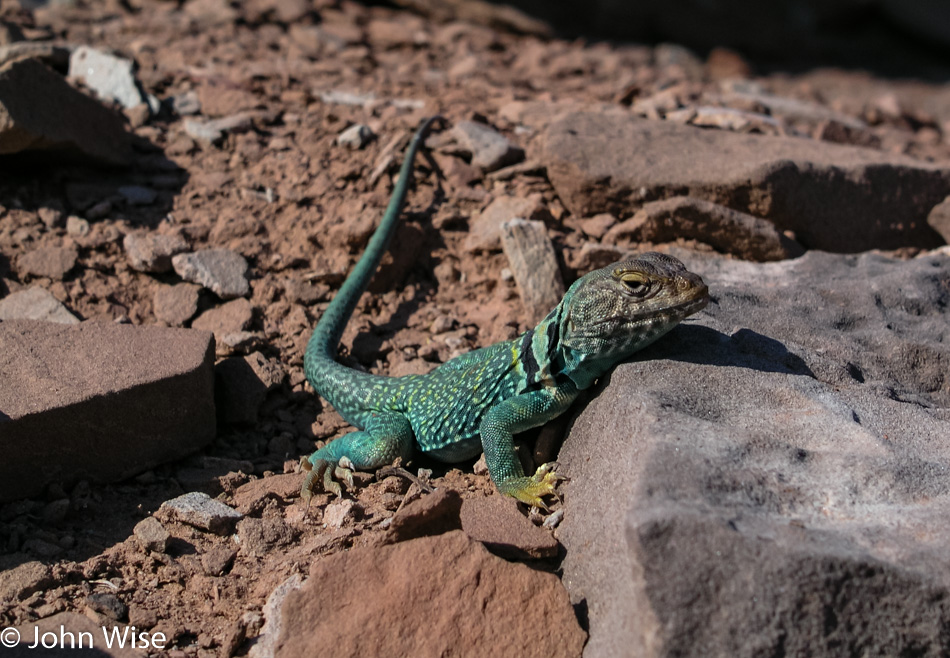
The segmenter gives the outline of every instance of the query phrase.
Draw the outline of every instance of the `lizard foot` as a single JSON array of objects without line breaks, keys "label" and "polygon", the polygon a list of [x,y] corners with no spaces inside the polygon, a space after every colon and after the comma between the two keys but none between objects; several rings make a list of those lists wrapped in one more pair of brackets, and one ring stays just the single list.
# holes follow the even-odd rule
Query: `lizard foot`
[{"label": "lizard foot", "polygon": [[305,457],[300,458],[302,469],[308,472],[301,489],[301,497],[308,506],[318,483],[322,480],[322,489],[339,497],[343,495],[342,488],[337,480],[344,482],[348,489],[352,489],[354,485],[352,470],[354,465],[345,455],[335,465],[324,459],[317,459],[312,462]]},{"label": "lizard foot", "polygon": [[553,462],[540,466],[534,475],[510,479],[498,486],[499,491],[529,505],[550,511],[542,498],[548,495],[553,495],[557,498],[556,487],[558,482],[567,479],[555,472],[557,464]]}]

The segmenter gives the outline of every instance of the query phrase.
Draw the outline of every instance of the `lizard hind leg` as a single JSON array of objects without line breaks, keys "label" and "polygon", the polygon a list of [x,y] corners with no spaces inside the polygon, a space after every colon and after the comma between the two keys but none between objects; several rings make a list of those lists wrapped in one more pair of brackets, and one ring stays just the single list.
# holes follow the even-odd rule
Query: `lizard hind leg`
[{"label": "lizard hind leg", "polygon": [[414,441],[410,423],[399,413],[375,413],[366,424],[366,429],[352,432],[333,441],[304,460],[310,467],[303,484],[300,495],[308,505],[313,493],[319,487],[326,491],[341,497],[342,491],[338,480],[342,480],[350,490],[353,486],[352,470],[373,470],[392,463],[398,458],[405,460],[411,456]]}]

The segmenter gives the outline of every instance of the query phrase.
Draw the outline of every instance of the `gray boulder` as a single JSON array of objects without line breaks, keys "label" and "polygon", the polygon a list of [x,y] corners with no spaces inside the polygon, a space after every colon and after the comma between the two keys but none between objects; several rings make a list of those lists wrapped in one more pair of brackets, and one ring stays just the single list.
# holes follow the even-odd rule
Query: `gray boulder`
[{"label": "gray boulder", "polygon": [[799,260],[763,265],[715,259],[688,263],[708,280],[713,300],[707,310],[634,361],[619,366],[576,419],[560,455],[561,471],[573,479],[565,488],[566,516],[557,533],[566,550],[563,581],[590,621],[586,656],[946,655],[950,648],[950,434],[950,321],[950,257],[934,254],[904,262],[873,254],[845,256],[811,252]]}]

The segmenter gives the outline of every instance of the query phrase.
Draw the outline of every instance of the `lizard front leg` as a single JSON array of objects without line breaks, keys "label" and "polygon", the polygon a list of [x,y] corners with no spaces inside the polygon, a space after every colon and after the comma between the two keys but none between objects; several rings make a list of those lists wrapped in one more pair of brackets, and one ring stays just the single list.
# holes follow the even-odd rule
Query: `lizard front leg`
[{"label": "lizard front leg", "polygon": [[572,382],[559,385],[549,386],[504,400],[490,409],[480,423],[480,434],[489,472],[499,492],[531,505],[547,509],[541,497],[554,493],[559,476],[555,473],[553,464],[542,465],[533,476],[526,476],[514,448],[514,434],[542,425],[566,411],[579,393]]},{"label": "lizard front leg", "polygon": [[307,503],[322,478],[322,489],[340,496],[342,491],[334,476],[352,486],[351,469],[364,470],[373,470],[392,463],[398,458],[408,459],[412,454],[414,438],[410,423],[403,415],[393,412],[373,412],[363,430],[352,432],[335,440],[315,452],[305,461],[309,471],[301,490],[301,496]]}]

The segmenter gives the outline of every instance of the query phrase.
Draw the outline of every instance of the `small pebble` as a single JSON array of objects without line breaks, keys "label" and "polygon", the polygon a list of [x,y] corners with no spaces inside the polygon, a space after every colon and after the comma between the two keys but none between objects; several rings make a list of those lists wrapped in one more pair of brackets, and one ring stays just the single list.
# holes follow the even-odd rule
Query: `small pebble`
[{"label": "small pebble", "polygon": [[347,147],[355,150],[361,149],[372,140],[375,136],[372,130],[366,124],[356,124],[351,126],[338,135],[337,140],[338,145]]}]

